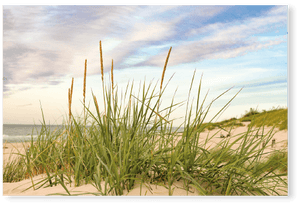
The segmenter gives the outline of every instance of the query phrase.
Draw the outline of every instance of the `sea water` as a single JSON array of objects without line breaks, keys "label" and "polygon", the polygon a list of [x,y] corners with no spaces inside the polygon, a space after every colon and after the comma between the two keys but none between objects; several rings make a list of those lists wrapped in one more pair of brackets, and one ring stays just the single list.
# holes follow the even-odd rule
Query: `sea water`
[{"label": "sea water", "polygon": [[[30,141],[32,137],[34,141],[38,136],[38,134],[40,134],[42,127],[41,125],[32,125],[14,124],[3,124],[3,143],[8,142],[23,142]],[[46,127],[48,128],[50,127],[50,132],[63,128],[59,125],[51,125]],[[178,130],[176,131],[181,132],[183,131],[183,128],[172,128],[172,131]]]},{"label": "sea water", "polygon": [[[3,143],[6,142],[21,142],[30,141],[32,137],[34,141],[38,136],[38,135],[41,131],[42,127],[41,125],[32,125],[14,124],[3,124]],[[50,127],[50,131],[54,131],[54,130],[59,128],[62,126],[55,125],[51,125],[51,126],[47,126],[48,129]]]}]

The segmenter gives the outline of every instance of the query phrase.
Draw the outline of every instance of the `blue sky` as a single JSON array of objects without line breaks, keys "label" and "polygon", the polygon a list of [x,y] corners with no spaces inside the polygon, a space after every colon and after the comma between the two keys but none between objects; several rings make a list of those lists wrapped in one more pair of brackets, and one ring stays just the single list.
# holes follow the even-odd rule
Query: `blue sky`
[{"label": "blue sky", "polygon": [[[191,96],[197,96],[197,85],[203,72],[202,97],[210,89],[206,104],[233,85],[233,89],[213,104],[208,120],[243,86],[242,90],[218,120],[240,116],[252,107],[261,110],[287,106],[287,39],[288,6],[173,6],[3,6],[3,77],[3,123],[20,124],[38,123],[41,118],[40,105],[41,101],[47,122],[60,123],[65,117],[68,110],[67,92],[73,76],[75,80],[72,111],[80,115],[81,109],[84,60],[88,59],[87,102],[91,101],[91,88],[97,96],[99,103],[102,99],[99,60],[99,41],[102,41],[105,75],[108,83],[111,60],[114,60],[114,77],[120,91],[125,88],[128,82],[134,80],[137,86],[140,81],[159,81],[168,51],[172,45],[172,49],[164,81],[174,75],[165,94],[162,107],[167,106],[177,88],[175,101],[179,102],[187,100],[187,95],[194,70],[196,70],[195,83]],[[180,107],[174,114],[174,118],[183,116],[186,107]],[[180,125],[180,119],[175,122]]]}]

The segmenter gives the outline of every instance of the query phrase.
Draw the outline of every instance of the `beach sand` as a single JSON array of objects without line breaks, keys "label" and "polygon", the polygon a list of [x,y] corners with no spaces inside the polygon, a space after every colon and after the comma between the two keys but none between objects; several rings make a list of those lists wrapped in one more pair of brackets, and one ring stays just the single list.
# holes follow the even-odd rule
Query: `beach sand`
[{"label": "beach sand", "polygon": [[[56,195],[67,194],[64,188],[60,185],[55,186],[51,187],[43,187],[36,190],[31,188],[26,191],[22,191],[24,190],[32,185],[32,180],[35,184],[45,176],[45,174],[36,176],[31,179],[26,179],[19,182],[9,183],[3,183],[3,196],[42,196],[59,193]],[[137,182],[134,188],[130,192],[124,191],[124,196],[138,196],[142,195],[151,196],[169,196],[169,191],[166,187],[162,185],[148,184],[142,184],[142,186]],[[17,155],[12,153],[18,152],[18,151],[24,154],[28,143],[25,143],[25,149],[23,143],[3,143],[3,163],[13,160],[11,159],[17,157]],[[288,136],[287,130],[281,131],[275,130],[277,131],[271,139],[275,139],[275,144],[272,148],[271,146],[267,150],[271,151],[275,149],[278,150],[287,148]],[[221,133],[226,136],[228,134],[224,131],[221,132],[216,129],[213,130],[202,132],[199,139],[204,140],[207,136],[209,137],[215,135],[209,142],[206,146],[208,148],[212,147],[217,144],[223,139],[220,137]],[[192,196],[199,195],[195,188],[190,188],[188,193],[183,187],[183,181],[179,181],[172,184],[173,196]],[[69,185],[65,185],[71,194],[96,193],[100,194],[94,186],[90,184],[84,185],[77,187],[67,184]],[[234,129],[230,133],[230,143],[236,139],[234,136],[247,131],[247,125],[250,123],[242,123],[245,125]],[[265,134],[272,128],[265,128],[264,133]],[[232,147],[233,149],[238,147],[238,143]],[[280,195],[287,195],[286,193],[280,192]],[[268,143],[272,145],[272,140]],[[92,194],[83,194],[86,195],[94,195]],[[104,182],[102,186],[104,187]]]}]

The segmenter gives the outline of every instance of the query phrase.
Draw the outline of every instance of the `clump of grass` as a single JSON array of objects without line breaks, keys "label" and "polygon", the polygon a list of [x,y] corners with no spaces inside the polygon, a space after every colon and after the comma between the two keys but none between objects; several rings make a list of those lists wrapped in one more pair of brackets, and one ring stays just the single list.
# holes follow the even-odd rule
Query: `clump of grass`
[{"label": "clump of grass", "polygon": [[[199,83],[195,106],[190,102],[195,73],[192,78],[186,108],[186,113],[182,125],[175,129],[171,115],[182,104],[174,102],[175,94],[169,106],[165,108],[160,108],[161,97],[167,88],[168,82],[163,86],[166,63],[163,72],[160,86],[142,84],[138,94],[133,93],[134,83],[128,84],[124,93],[119,95],[117,85],[110,87],[105,87],[103,75],[103,65],[101,41],[100,42],[100,58],[103,95],[105,109],[104,114],[100,111],[96,96],[92,93],[96,113],[91,112],[90,108],[83,104],[85,112],[83,118],[71,115],[71,121],[66,121],[61,128],[52,133],[47,126],[43,117],[43,125],[36,141],[32,140],[28,153],[20,156],[30,177],[42,173],[46,174],[45,178],[31,186],[37,189],[46,186],[63,185],[68,195],[72,195],[65,185],[72,183],[76,186],[91,183],[100,191],[93,195],[123,195],[137,186],[152,184],[163,184],[169,191],[169,195],[173,194],[175,181],[184,180],[184,187],[188,192],[190,186],[194,186],[200,195],[268,195],[276,190],[265,185],[265,180],[272,180],[286,186],[286,182],[280,177],[284,174],[269,173],[264,174],[265,170],[256,168],[265,152],[266,144],[262,147],[262,142],[269,142],[273,136],[272,130],[258,138],[252,138],[257,131],[250,126],[247,132],[222,140],[212,148],[206,147],[212,137],[200,140],[200,134],[211,125],[213,120],[231,103],[241,90],[234,95],[214,117],[204,124],[205,120],[210,108],[216,100],[230,90],[226,90],[204,108],[207,93],[201,103],[200,98],[202,77]],[[236,119],[225,121],[219,127],[234,126]],[[274,164],[274,171],[281,166]],[[183,132],[177,132],[180,127],[183,127]],[[15,171],[21,166],[15,165]],[[13,171],[7,167],[5,171]],[[238,143],[238,148],[232,148]],[[166,62],[170,55],[170,48]],[[279,161],[273,158],[274,162]]]},{"label": "clump of grass", "polygon": [[254,126],[259,127],[263,125],[268,126],[274,126],[274,125],[280,130],[286,130],[288,125],[287,122],[287,113],[288,113],[287,109],[274,109],[276,110],[267,111],[260,113],[257,114],[251,117],[251,122],[250,126]]},{"label": "clump of grass", "polygon": [[245,117],[240,120],[242,122],[251,122],[252,118],[250,117]]},{"label": "clump of grass", "polygon": [[[251,108],[250,110],[251,111],[246,113],[243,117],[239,119],[241,122],[245,122],[250,121],[251,123],[247,126],[254,126],[259,127],[263,125],[267,126],[271,126],[276,125],[276,127],[280,130],[287,130],[288,128],[288,108],[284,109],[285,108],[274,108],[268,111],[264,110],[262,112],[258,112],[258,111]],[[254,117],[255,117],[255,121],[252,121]]]},{"label": "clump of grass", "polygon": [[10,156],[7,162],[3,164],[3,182],[17,182],[22,180],[25,179],[26,168],[26,164],[23,158],[19,157],[15,159],[12,159],[11,156]]},{"label": "clump of grass", "polygon": [[249,117],[260,113],[259,112],[257,109],[252,108],[251,107],[249,111],[246,111],[246,114],[242,116],[245,117]]},{"label": "clump of grass", "polygon": [[272,171],[277,170],[281,173],[287,173],[287,168],[288,156],[287,151],[281,151],[277,150],[273,152],[268,156],[268,157],[266,161],[263,163],[265,167],[264,169],[269,172]]},{"label": "clump of grass", "polygon": [[270,127],[275,126],[280,130],[286,130],[288,125],[287,115],[288,113],[287,109],[283,109],[283,108],[276,109],[274,108],[268,111],[264,110],[260,113],[257,109],[250,108],[249,112],[248,110],[240,119],[233,118],[220,122],[212,123],[208,125],[208,129],[211,130],[217,128],[227,127],[232,126],[243,126],[242,122],[249,122],[251,123],[247,126],[257,126],[255,127],[268,126]]}]

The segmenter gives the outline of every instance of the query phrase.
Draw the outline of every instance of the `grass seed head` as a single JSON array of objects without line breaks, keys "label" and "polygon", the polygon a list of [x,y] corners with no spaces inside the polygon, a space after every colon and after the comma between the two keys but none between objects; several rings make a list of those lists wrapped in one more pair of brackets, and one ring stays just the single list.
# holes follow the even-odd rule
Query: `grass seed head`
[{"label": "grass seed head", "polygon": [[68,96],[69,110],[69,121],[71,118],[71,92],[69,88],[68,91]]},{"label": "grass seed head", "polygon": [[101,40],[99,44],[100,54],[100,58],[101,72],[101,76],[103,82],[104,80],[104,73],[103,64],[102,49]]},{"label": "grass seed head", "polygon": [[98,114],[100,112],[97,100],[95,95],[93,95],[94,100]]},{"label": "grass seed head", "polygon": [[160,90],[162,90],[162,87],[165,73],[167,65],[171,51],[172,47],[170,47],[167,58],[166,59],[163,71],[161,81]]},{"label": "grass seed head", "polygon": [[112,89],[113,91],[114,85],[113,72],[113,60],[112,58],[112,62],[111,73],[111,77]]},{"label": "grass seed head", "polygon": [[87,59],[85,59],[85,63],[84,78],[83,92],[84,102],[85,102],[86,87],[86,79],[87,65]]},{"label": "grass seed head", "polygon": [[74,78],[72,78],[71,89],[71,102],[72,100],[73,88]]}]

